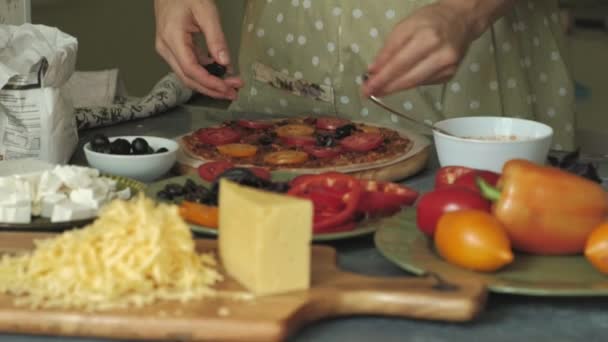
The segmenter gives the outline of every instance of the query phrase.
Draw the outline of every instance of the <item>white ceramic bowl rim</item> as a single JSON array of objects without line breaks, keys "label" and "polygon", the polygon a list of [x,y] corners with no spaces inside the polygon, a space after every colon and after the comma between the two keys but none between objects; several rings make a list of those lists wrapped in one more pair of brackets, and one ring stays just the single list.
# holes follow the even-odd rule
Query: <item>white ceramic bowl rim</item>
[{"label": "white ceramic bowl rim", "polygon": [[89,153],[100,156],[116,158],[136,158],[140,159],[157,157],[172,153],[178,150],[179,146],[174,140],[166,138],[151,136],[114,136],[108,138],[111,142],[120,138],[125,139],[131,141],[137,138],[142,138],[147,141],[152,140],[157,140],[167,142],[169,146],[164,146],[168,151],[159,153],[145,154],[137,155],[139,154],[130,154],[126,155],[118,154],[109,154],[105,153],[97,152],[91,149],[91,142],[87,142],[83,147]]},{"label": "white ceramic bowl rim", "polygon": [[525,139],[509,140],[492,140],[473,138],[466,138],[448,135],[436,130],[435,129],[434,134],[448,139],[467,142],[473,142],[485,144],[519,144],[532,142],[542,140],[553,135],[553,128],[541,122],[521,118],[517,118],[496,116],[468,116],[464,117],[450,118],[436,122],[434,125],[440,128],[450,130],[445,126],[451,122],[458,121],[476,120],[480,119],[485,120],[499,120],[497,119],[517,121],[526,123],[532,126],[537,126],[547,132],[547,133],[540,136],[533,137],[529,137]]}]

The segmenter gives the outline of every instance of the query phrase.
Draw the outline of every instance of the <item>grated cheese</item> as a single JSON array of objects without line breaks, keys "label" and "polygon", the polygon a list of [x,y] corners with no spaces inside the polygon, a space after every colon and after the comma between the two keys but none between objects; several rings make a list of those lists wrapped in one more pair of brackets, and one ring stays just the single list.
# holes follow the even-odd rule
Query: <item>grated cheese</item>
[{"label": "grated cheese", "polygon": [[129,201],[115,200],[103,208],[97,220],[83,229],[68,231],[54,238],[35,241],[35,250],[21,255],[4,255],[0,261],[0,292],[18,296],[15,305],[37,308],[81,309],[92,311],[143,306],[159,300],[178,300],[183,302],[208,296],[216,296],[216,291],[211,287],[223,278],[216,268],[216,260],[213,254],[198,254],[189,228],[179,215],[177,206],[165,204],[156,204],[151,200],[141,195]]}]

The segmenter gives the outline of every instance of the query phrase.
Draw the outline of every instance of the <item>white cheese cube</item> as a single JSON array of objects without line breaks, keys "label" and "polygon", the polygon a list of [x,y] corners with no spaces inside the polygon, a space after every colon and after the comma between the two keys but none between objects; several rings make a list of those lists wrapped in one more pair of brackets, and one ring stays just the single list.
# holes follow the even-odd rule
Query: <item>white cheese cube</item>
[{"label": "white cheese cube", "polygon": [[56,193],[54,194],[50,194],[42,198],[41,203],[40,216],[47,218],[51,218],[53,214],[54,209],[57,203],[67,200],[67,195],[63,193]]},{"label": "white cheese cube", "polygon": [[31,201],[31,188],[29,182],[15,177],[10,177],[10,179],[5,179],[0,186],[0,205],[13,206],[18,206],[26,203],[29,205]]},{"label": "white cheese cube", "polygon": [[104,198],[97,198],[94,193],[93,189],[87,188],[80,188],[72,191],[69,195],[70,200],[75,203],[89,208],[98,209],[100,205]]},{"label": "white cheese cube", "polygon": [[219,204],[219,254],[227,273],[256,295],[266,295],[306,289],[310,286],[310,266],[313,210],[311,201],[267,192],[244,186],[222,179],[220,183]]},{"label": "white cheese cube", "polygon": [[115,194],[117,198],[123,200],[127,200],[131,198],[131,191],[129,187],[127,187],[115,193]]},{"label": "white cheese cube", "polygon": [[65,186],[71,189],[81,188],[85,187],[89,187],[92,181],[91,175],[95,174],[95,172],[90,172],[88,168],[69,166],[57,166],[52,172],[58,177],[59,177]]},{"label": "white cheese cube", "polygon": [[24,204],[13,206],[0,206],[0,222],[7,223],[14,223],[25,224],[31,222],[31,207],[29,203]]},{"label": "white cheese cube", "polygon": [[62,180],[55,174],[51,172],[44,172],[41,176],[38,185],[38,189],[36,199],[39,200],[43,197],[48,194],[53,194],[59,192],[63,184]]},{"label": "white cheese cube", "polygon": [[78,204],[66,199],[55,204],[51,218],[51,222],[61,222],[87,219],[95,217],[97,211],[93,208],[91,208]]}]

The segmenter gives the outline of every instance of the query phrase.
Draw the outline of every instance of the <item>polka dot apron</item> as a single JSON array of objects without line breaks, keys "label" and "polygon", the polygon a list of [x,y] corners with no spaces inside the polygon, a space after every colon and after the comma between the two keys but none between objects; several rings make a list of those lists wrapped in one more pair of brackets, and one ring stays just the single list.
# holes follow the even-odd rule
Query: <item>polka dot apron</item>
[{"label": "polka dot apron", "polygon": [[[396,23],[419,7],[433,2],[429,0],[373,0],[338,0],[250,0],[247,4],[238,66],[246,85],[240,92],[238,100],[231,105],[231,109],[285,114],[320,113],[388,125],[401,125],[415,130],[411,123],[390,114],[360,96],[361,76],[382,46],[384,39]],[[556,0],[531,0],[518,2],[516,6],[473,43],[453,79],[442,85],[423,86],[386,97],[386,103],[428,122],[434,122],[448,117],[482,115],[495,115],[535,119],[554,127],[553,148],[557,150],[571,150],[575,149],[573,80],[567,69],[567,61]]]}]

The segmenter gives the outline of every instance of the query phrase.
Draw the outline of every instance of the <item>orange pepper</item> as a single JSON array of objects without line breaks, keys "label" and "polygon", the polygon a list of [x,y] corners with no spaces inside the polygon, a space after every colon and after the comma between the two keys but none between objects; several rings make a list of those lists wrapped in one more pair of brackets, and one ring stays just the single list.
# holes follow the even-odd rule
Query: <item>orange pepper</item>
[{"label": "orange pepper", "polygon": [[183,201],[180,205],[179,209],[181,217],[188,222],[191,223],[211,228],[218,228],[218,206],[209,206],[193,202],[187,201]]},{"label": "orange pepper", "polygon": [[494,201],[492,212],[504,226],[515,249],[529,253],[551,255],[578,254],[583,252],[586,240],[593,229],[605,219],[608,213],[608,195],[601,185],[558,168],[538,165],[524,160],[510,160],[504,166],[497,185],[498,189],[492,187],[481,179],[477,180],[484,196]]}]

